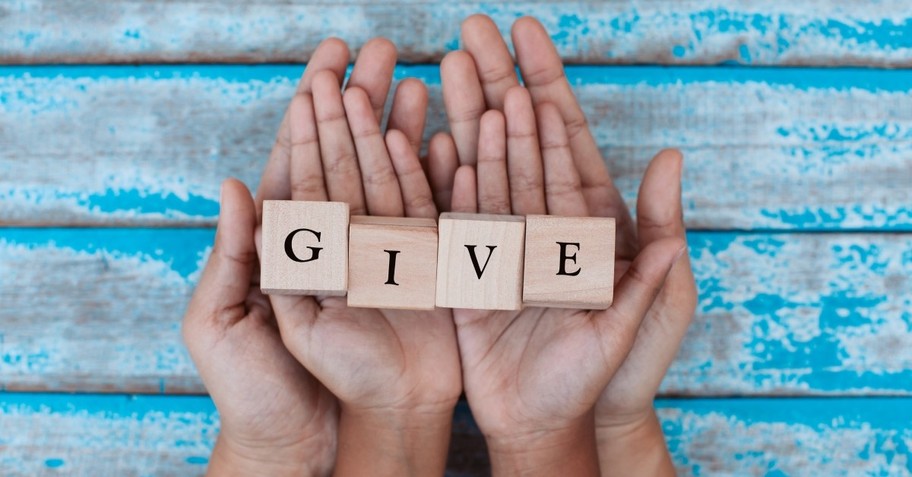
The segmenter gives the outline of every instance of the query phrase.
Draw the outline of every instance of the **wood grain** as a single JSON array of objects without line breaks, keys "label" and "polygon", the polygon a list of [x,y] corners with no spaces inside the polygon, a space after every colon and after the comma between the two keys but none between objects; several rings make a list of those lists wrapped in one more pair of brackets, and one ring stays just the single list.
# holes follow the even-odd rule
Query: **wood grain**
[{"label": "wood grain", "polygon": [[[810,467],[821,475],[905,475],[912,471],[912,403],[907,399],[728,399],[658,400],[659,415],[679,476],[699,476],[805,475]],[[220,426],[210,398],[202,396],[61,395],[56,394],[2,393],[0,397],[0,464],[8,477],[70,474],[74,476],[121,475],[202,476]],[[447,469],[447,476],[480,476],[489,474],[484,442],[464,403],[455,412],[454,433]]]},{"label": "wood grain", "polygon": [[[725,232],[693,232],[688,236],[700,297],[697,315],[677,359],[664,381],[662,395],[711,396],[738,395],[912,395],[912,300],[912,242],[907,234],[760,234]],[[204,392],[180,339],[179,322],[214,235],[209,229],[0,229],[0,352],[0,386],[9,390],[100,391],[159,393]]]},{"label": "wood grain", "polygon": [[403,217],[352,216],[350,220],[349,239],[349,278],[347,298],[347,307],[358,307],[394,309],[433,310],[436,304],[437,256],[438,234],[437,222],[431,218]]},{"label": "wood grain", "polygon": [[438,222],[438,240],[436,303],[438,307],[489,310],[520,310],[522,306],[522,293],[525,234],[525,220],[524,216],[466,213],[442,213]]},{"label": "wood grain", "polygon": [[481,12],[492,16],[506,35],[513,20],[523,15],[534,15],[544,22],[563,57],[575,63],[717,64],[723,62],[757,65],[852,65],[900,67],[912,65],[912,43],[907,34],[912,25],[906,0],[882,0],[860,3],[850,0],[806,0],[788,3],[775,0],[687,1],[664,0],[447,2],[443,0],[374,2],[368,0],[279,2],[174,0],[165,2],[17,0],[0,6],[0,63],[269,62],[298,62],[306,60],[321,39],[335,34],[358,46],[373,36],[387,36],[400,46],[403,61],[438,61],[445,52],[459,47],[459,22],[472,13]]},{"label": "wood grain", "polygon": [[[631,205],[648,159],[663,147],[678,146],[685,152],[684,202],[687,224],[694,228],[810,230],[912,230],[912,188],[908,188],[908,172],[912,164],[912,71],[712,68],[572,67],[567,72],[591,121],[595,135],[622,192]],[[254,188],[274,139],[274,135],[301,68],[296,66],[194,66],[90,67],[0,67],[0,224],[41,225],[212,225],[218,211],[218,187],[223,178],[234,175]],[[433,99],[428,133],[445,128],[439,96],[439,77],[435,66],[400,67],[396,77],[417,76],[430,84]]]},{"label": "wood grain", "polygon": [[530,306],[556,307],[606,310],[612,303],[614,290],[616,219],[612,218],[596,217],[561,217],[542,215],[527,215],[526,220],[525,253],[523,272],[523,305]]},{"label": "wood grain", "polygon": [[348,285],[349,204],[342,202],[327,202],[276,200],[263,201],[260,287],[262,292],[268,294],[345,296]]}]

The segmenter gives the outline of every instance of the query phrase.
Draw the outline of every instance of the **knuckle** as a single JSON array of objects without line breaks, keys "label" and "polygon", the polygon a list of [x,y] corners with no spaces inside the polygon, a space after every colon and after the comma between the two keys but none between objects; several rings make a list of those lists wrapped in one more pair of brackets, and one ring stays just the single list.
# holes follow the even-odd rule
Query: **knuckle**
[{"label": "knuckle", "polygon": [[346,151],[338,153],[332,156],[333,158],[326,163],[324,167],[327,173],[333,175],[349,176],[359,174],[360,171],[355,154]]},{"label": "knuckle", "polygon": [[588,120],[585,115],[581,114],[568,119],[565,123],[565,127],[567,132],[567,137],[572,139],[584,131],[588,130],[589,124]]},{"label": "knuckle", "polygon": [[481,193],[479,195],[478,202],[481,207],[487,210],[491,210],[501,212],[509,212],[511,209],[510,200],[499,194],[493,193]]},{"label": "knuckle", "polygon": [[388,168],[381,168],[363,175],[363,184],[370,187],[385,186],[395,182],[397,180],[393,171]]},{"label": "knuckle", "polygon": [[408,211],[419,211],[431,209],[436,207],[432,197],[423,194],[409,197],[404,201]]},{"label": "knuckle", "polygon": [[312,176],[307,178],[291,182],[291,192],[294,197],[311,197],[315,195],[322,194],[325,189],[325,186],[321,177]]}]

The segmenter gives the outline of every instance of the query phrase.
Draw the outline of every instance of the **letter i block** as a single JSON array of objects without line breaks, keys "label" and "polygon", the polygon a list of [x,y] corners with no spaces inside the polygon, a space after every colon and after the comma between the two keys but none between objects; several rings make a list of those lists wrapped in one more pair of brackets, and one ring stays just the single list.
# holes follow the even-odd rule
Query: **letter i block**
[{"label": "letter i block", "polygon": [[445,213],[440,215],[437,273],[437,305],[441,307],[495,310],[517,310],[522,308],[523,253],[525,221],[523,217],[502,215]]},{"label": "letter i block", "polygon": [[438,229],[434,219],[352,216],[350,229],[348,306],[393,309],[431,310],[435,308]]},{"label": "letter i block", "polygon": [[348,244],[349,204],[338,202],[281,201],[264,201],[262,218],[261,271],[261,289],[264,293],[271,294],[340,296],[345,294],[348,280]]},{"label": "letter i block", "polygon": [[531,215],[526,218],[526,234],[523,291],[523,301],[525,305],[567,308],[596,309],[607,309],[613,302],[615,238],[615,218],[575,217],[562,217],[538,215]]}]

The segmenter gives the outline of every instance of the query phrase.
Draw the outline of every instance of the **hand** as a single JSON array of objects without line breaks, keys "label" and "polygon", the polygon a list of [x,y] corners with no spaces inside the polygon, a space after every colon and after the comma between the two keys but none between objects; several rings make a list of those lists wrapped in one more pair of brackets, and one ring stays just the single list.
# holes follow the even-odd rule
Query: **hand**
[{"label": "hand", "polygon": [[[535,105],[553,102],[567,130],[569,154],[580,176],[579,183],[586,208],[592,215],[617,217],[618,223],[618,277],[625,277],[634,257],[641,256],[669,237],[684,241],[680,202],[680,155],[673,151],[661,152],[652,163],[643,182],[638,210],[639,232],[612,182],[584,117],[563,74],[561,62],[546,32],[536,21],[525,17],[514,24],[513,37],[521,72]],[[671,469],[660,427],[647,425],[655,422],[651,399],[677,349],[695,307],[696,294],[688,259],[685,254],[678,258],[657,298],[649,307],[632,350],[617,370],[601,398],[597,410],[599,429],[599,447],[604,476],[616,471],[621,474],[657,474]],[[509,102],[507,92],[518,84],[512,59],[494,24],[484,16],[473,16],[463,24],[463,37],[468,53],[456,52],[447,57],[441,67],[445,102],[461,164],[475,164],[482,111],[488,108],[501,109]],[[510,158],[527,156],[532,148],[522,137],[533,132],[532,127],[514,128],[511,139],[510,113],[507,105],[507,149],[511,207],[515,213],[542,209],[542,200],[537,192],[541,174],[537,168]],[[629,453],[628,439],[617,439],[633,428],[646,431],[633,448],[647,441],[660,463],[655,467],[626,466],[630,462],[636,463],[643,453]],[[548,116],[540,117],[542,141]],[[479,180],[479,203],[484,194]],[[467,376],[467,394],[471,385]],[[526,209],[521,204],[534,205]]]},{"label": "hand", "polygon": [[[340,401],[339,444],[336,474],[359,474],[370,467],[372,475],[443,474],[453,411],[461,390],[461,374],[454,328],[449,310],[411,311],[347,308],[345,298],[271,295],[270,299],[285,346]],[[437,217],[434,200],[416,151],[422,139],[427,102],[427,92],[422,83],[410,79],[399,84],[390,113],[389,129],[384,138],[379,126],[396,59],[395,48],[386,40],[373,40],[363,48],[343,96],[337,71],[320,71],[313,77],[312,92],[298,92],[287,114],[287,152],[270,160],[259,198],[347,202],[353,215]]]},{"label": "hand", "polygon": [[[208,471],[215,475],[246,475],[262,473],[273,475],[329,475],[335,460],[338,405],[335,399],[283,346],[273,311],[268,299],[259,292],[258,263],[254,242],[257,214],[251,195],[244,185],[234,179],[223,183],[219,225],[213,250],[184,318],[182,330],[185,343],[219,412],[221,429]],[[310,91],[313,78],[318,71],[327,70],[338,76],[344,74],[348,59],[348,47],[339,40],[329,39],[317,48],[298,86],[300,92]],[[272,156],[273,160],[286,156],[287,119],[283,121]]]}]

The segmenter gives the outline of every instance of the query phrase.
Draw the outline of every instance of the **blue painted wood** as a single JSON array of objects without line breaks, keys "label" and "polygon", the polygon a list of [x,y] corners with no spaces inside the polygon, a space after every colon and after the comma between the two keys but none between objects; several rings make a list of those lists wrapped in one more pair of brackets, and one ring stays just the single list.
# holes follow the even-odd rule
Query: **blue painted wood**
[{"label": "blue painted wood", "polygon": [[[648,159],[662,147],[679,146],[686,154],[684,194],[687,221],[690,227],[710,229],[807,230],[912,230],[912,193],[907,180],[912,161],[912,70],[582,67],[567,68],[595,133],[623,194],[632,203]],[[218,184],[227,176],[237,176],[254,188],[301,67],[295,66],[152,66],[0,67],[0,199],[0,224],[212,225],[217,212]],[[445,128],[436,65],[400,66],[396,77],[415,76],[429,83],[433,97],[429,133]]]},{"label": "blue painted wood", "polygon": [[[739,476],[752,475],[803,476],[811,469],[823,476],[908,475],[912,469],[912,403],[908,398],[822,399],[784,398],[780,399],[666,399],[657,401],[658,414],[680,476]],[[0,464],[6,476],[77,475],[202,475],[219,428],[218,416],[208,396],[149,396],[81,394],[0,393]],[[485,463],[482,439],[465,404],[458,406],[454,420],[457,431],[453,452],[462,459],[451,460],[447,475],[480,475]]]},{"label": "blue painted wood", "polygon": [[[777,234],[734,232],[691,232],[689,241],[700,297],[697,315],[676,361],[664,381],[662,392],[667,395],[765,395],[788,394],[833,395],[912,395],[912,311],[912,240],[901,234]],[[10,389],[146,392],[199,392],[203,389],[180,340],[179,323],[214,236],[211,229],[36,229],[0,228],[0,324],[0,384]]]},{"label": "blue painted wood", "polygon": [[546,25],[563,57],[574,62],[674,64],[825,65],[909,66],[912,62],[912,21],[905,0],[875,0],[861,3],[850,0],[809,0],[788,3],[776,0],[680,1],[667,0],[456,2],[403,0],[377,3],[366,0],[339,2],[221,2],[218,8],[188,0],[141,4],[127,0],[91,1],[16,0],[0,6],[0,62],[47,63],[158,62],[295,62],[307,59],[320,39],[336,34],[359,46],[372,36],[388,36],[398,44],[406,61],[438,60],[444,52],[458,48],[460,20],[478,11],[492,16],[507,37],[511,22],[522,15],[535,15]]}]

